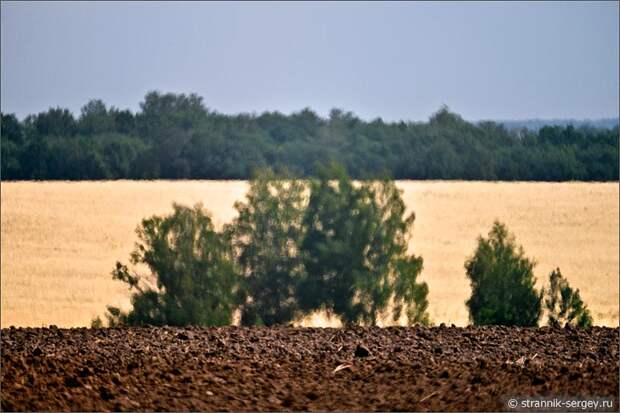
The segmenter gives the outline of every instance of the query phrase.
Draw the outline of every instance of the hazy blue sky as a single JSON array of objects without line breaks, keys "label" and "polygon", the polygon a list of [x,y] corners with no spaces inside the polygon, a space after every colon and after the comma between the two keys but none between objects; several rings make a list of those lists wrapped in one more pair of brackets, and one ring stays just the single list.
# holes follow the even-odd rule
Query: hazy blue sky
[{"label": "hazy blue sky", "polygon": [[444,103],[468,119],[571,118],[617,117],[619,109],[619,45],[618,2],[558,3],[192,3],[44,3],[1,2],[1,111],[14,112],[20,117],[56,106],[67,107],[76,113],[90,98],[100,98],[110,105],[137,110],[147,90],[200,94],[209,108],[225,113],[275,111],[287,113],[309,106],[324,116],[333,106],[351,110],[363,118],[425,120]]}]

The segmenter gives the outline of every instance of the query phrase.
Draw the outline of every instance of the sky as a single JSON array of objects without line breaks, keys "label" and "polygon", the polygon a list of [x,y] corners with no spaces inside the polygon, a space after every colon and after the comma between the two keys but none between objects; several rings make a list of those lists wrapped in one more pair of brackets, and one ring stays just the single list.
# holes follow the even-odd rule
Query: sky
[{"label": "sky", "polygon": [[137,110],[147,91],[199,94],[209,109],[224,113],[279,111],[287,114],[308,107],[324,116],[334,107],[353,112],[363,119],[425,121],[444,104],[468,120],[546,119],[559,118],[590,119],[619,116],[619,2],[483,2],[479,3],[413,2],[314,3],[82,2],[1,2],[1,112],[14,113],[20,118],[59,106],[79,114],[82,105],[95,97],[121,109]]}]

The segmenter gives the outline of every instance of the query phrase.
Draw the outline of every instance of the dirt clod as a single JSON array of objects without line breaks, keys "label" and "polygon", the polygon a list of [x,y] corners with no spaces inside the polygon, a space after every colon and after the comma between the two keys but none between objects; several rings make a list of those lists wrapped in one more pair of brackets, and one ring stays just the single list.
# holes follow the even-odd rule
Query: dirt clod
[{"label": "dirt clod", "polygon": [[75,377],[66,377],[64,381],[65,385],[70,388],[80,387],[80,383],[79,380]]},{"label": "dirt clod", "polygon": [[361,344],[358,344],[355,350],[355,356],[358,357],[367,357],[371,354],[370,353],[369,349],[365,346]]}]

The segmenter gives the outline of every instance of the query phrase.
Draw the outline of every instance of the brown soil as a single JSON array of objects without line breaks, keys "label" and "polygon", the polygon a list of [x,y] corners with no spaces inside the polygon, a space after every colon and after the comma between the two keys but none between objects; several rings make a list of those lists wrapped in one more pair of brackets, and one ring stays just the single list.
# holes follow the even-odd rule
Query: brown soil
[{"label": "brown soil", "polygon": [[504,411],[508,396],[542,395],[547,396],[612,396],[617,409],[619,378],[619,329],[597,327],[587,331],[563,329],[420,327],[361,328],[335,329],[279,327],[271,328],[190,328],[60,329],[52,327],[40,329],[1,329],[1,406],[3,410],[67,410],[90,411],[113,410],[200,411],[348,410],[358,411],[467,410]]}]

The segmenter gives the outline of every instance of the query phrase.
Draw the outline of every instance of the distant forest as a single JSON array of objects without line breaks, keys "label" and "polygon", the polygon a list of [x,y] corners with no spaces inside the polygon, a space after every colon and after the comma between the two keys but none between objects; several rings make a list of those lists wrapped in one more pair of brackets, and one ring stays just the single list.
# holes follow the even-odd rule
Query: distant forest
[{"label": "distant forest", "polygon": [[136,113],[107,106],[100,100],[92,100],[83,107],[77,119],[68,109],[56,108],[20,120],[10,113],[1,115],[1,179],[7,180],[188,179],[248,179],[256,168],[270,167],[276,171],[286,170],[300,177],[315,176],[318,164],[335,161],[343,165],[351,176],[364,179],[380,175],[401,179],[521,180],[550,181],[580,180],[589,181],[614,181],[619,179],[619,133],[617,124],[613,129],[584,126],[544,126],[537,130],[522,128],[509,129],[497,122],[470,123],[444,107],[430,117],[428,122],[385,122],[379,118],[366,122],[350,112],[333,109],[325,120],[308,108],[289,115],[274,112],[228,115],[208,110],[200,96],[149,92]]},{"label": "distant forest", "polygon": [[584,120],[568,119],[538,119],[516,120],[497,121],[510,130],[526,128],[530,130],[537,131],[545,126],[566,126],[571,125],[574,127],[586,127],[612,129],[618,127],[619,123],[619,118],[604,118],[600,119],[589,119]]}]

